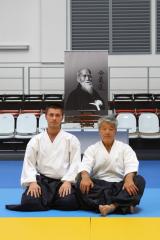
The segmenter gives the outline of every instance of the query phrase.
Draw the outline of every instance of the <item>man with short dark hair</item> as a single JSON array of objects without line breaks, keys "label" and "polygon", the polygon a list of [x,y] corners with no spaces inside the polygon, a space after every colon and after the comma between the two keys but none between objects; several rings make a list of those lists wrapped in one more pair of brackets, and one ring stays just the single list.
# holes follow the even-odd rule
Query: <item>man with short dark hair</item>
[{"label": "man with short dark hair", "polygon": [[51,209],[76,210],[79,206],[76,196],[74,186],[75,178],[77,174],[79,164],[81,160],[80,145],[79,141],[76,137],[69,133],[62,130],[61,127],[61,122],[63,118],[63,108],[59,104],[55,104],[46,108],[45,116],[48,123],[48,128],[43,132],[33,137],[29,142],[27,146],[24,160],[22,173],[21,178],[21,183],[23,187],[26,187],[26,191],[23,193],[20,205],[6,205],[6,208],[10,210],[21,211],[41,211]]},{"label": "man with short dark hair", "polygon": [[102,99],[98,93],[93,87],[92,79],[91,70],[86,68],[83,68],[77,72],[77,80],[78,84],[77,88],[72,91],[69,96],[66,102],[65,109],[68,110],[94,110],[99,111],[105,109],[104,103]]},{"label": "man with short dark hair", "polygon": [[117,120],[112,116],[106,116],[99,119],[98,124],[101,140],[93,145],[89,146],[85,152],[80,167],[79,171],[80,175],[80,180],[78,184],[79,194],[79,198],[81,202],[81,208],[86,209],[94,210],[100,212],[104,216],[113,212],[118,211],[122,213],[134,212],[134,207],[139,203],[143,193],[145,185],[145,181],[141,175],[137,175],[138,169],[139,164],[135,153],[129,145],[119,141],[115,139],[117,126]]}]

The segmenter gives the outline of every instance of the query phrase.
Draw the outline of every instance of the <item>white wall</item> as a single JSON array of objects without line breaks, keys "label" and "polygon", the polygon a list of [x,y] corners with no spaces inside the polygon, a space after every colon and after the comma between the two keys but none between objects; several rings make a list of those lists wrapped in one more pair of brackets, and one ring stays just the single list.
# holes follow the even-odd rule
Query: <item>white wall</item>
[{"label": "white wall", "polygon": [[40,15],[39,6],[40,0],[0,0],[0,45],[5,45],[28,44],[30,47],[29,51],[0,51],[0,62],[39,62],[40,58]]},{"label": "white wall", "polygon": [[66,0],[41,0],[41,61],[44,62],[64,62],[64,52],[66,49]]},{"label": "white wall", "polygon": [[29,51],[0,51],[0,63],[4,62],[8,63],[9,62],[28,62],[32,63],[39,62],[64,62],[64,52],[66,49],[66,0],[4,0],[0,0],[0,45],[21,45],[25,44],[29,45]]},{"label": "white wall", "polygon": [[[52,91],[50,78],[54,77],[53,85],[53,89],[61,91],[64,91],[64,75],[63,70],[61,74],[57,76],[57,72],[55,68],[59,63],[64,62],[64,52],[66,49],[66,0],[0,0],[0,45],[29,45],[29,50],[0,50],[0,93],[18,93],[22,91],[22,85],[26,94],[28,91],[29,83],[33,92],[42,92],[46,90]],[[31,79],[30,83],[27,78],[32,74],[33,70],[30,71],[30,67],[44,67],[46,66],[55,66],[52,74],[46,74],[47,79],[45,81],[42,69],[37,70],[37,74],[36,77]],[[55,78],[61,78],[57,83]],[[12,69],[15,67],[19,67],[19,69]],[[22,72],[22,67],[24,71],[24,75]],[[43,63],[48,64],[43,66]],[[44,88],[44,80],[45,82],[45,89]],[[61,67],[63,69],[63,63]]]},{"label": "white wall", "polygon": [[[22,81],[24,81],[24,89],[27,94],[28,90],[29,84],[32,92],[43,92],[44,90],[49,92],[64,92],[64,71],[63,67],[64,57],[64,51],[70,47],[70,14],[69,10],[70,0],[0,0],[0,45],[4,45],[29,44],[29,51],[12,51],[4,51],[0,50],[0,92],[4,92],[8,93],[16,91],[15,85],[18,91],[21,91]],[[160,70],[154,69],[155,65],[160,67],[160,55],[155,54],[155,0],[151,0],[152,6],[151,10],[152,16],[152,34],[151,38],[152,46],[152,54],[140,55],[110,55],[108,61],[110,69],[110,80],[109,84],[110,88],[110,99],[114,93],[121,92],[130,92],[141,91],[145,92],[150,91],[156,92],[160,91],[159,76],[160,78]],[[36,78],[32,77],[33,69],[30,72],[30,76],[28,76],[30,67],[43,67],[43,69],[36,69]],[[5,68],[3,67],[20,67],[18,71],[11,76],[13,69]],[[24,77],[23,74],[20,82],[19,78],[19,72],[21,72],[21,67],[24,68]],[[53,67],[53,71],[44,70],[45,67]],[[150,67],[154,67],[150,71],[148,77],[148,71],[146,67]],[[31,81],[28,83],[28,77],[31,77]],[[9,88],[6,87],[6,82],[9,83]],[[6,69],[5,78],[3,76]],[[138,70],[134,67],[138,67]],[[3,75],[1,76],[2,71]]]}]

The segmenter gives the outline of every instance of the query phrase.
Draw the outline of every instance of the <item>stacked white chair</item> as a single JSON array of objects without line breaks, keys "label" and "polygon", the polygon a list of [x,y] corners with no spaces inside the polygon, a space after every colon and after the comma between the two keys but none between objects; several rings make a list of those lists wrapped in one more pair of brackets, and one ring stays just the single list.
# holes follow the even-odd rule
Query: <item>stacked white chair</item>
[{"label": "stacked white chair", "polygon": [[9,114],[5,113],[7,114],[3,113],[5,114],[0,114],[0,139],[6,139],[13,138],[14,136],[15,127],[15,123],[13,115],[8,113]]},{"label": "stacked white chair", "polygon": [[46,119],[45,114],[42,114],[39,118],[39,133],[43,132],[48,126],[47,120]]},{"label": "stacked white chair", "polygon": [[154,113],[143,113],[141,114],[140,114],[138,123],[139,129],[139,136],[142,138],[160,138],[159,124],[159,120],[157,115]]},{"label": "stacked white chair", "polygon": [[31,113],[25,113],[23,114],[19,114],[18,118],[17,116],[16,131],[15,138],[22,139],[28,139],[35,135],[37,132],[37,120],[35,115]]},{"label": "stacked white chair", "polygon": [[128,130],[129,138],[137,138],[138,136],[137,129],[136,118],[134,114],[132,113],[119,113],[117,116],[118,125],[118,129],[126,129]]}]

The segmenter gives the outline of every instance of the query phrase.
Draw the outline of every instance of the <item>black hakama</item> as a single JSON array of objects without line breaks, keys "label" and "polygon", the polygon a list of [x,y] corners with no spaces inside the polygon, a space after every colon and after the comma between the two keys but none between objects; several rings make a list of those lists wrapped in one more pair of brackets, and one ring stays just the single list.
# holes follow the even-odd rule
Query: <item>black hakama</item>
[{"label": "black hakama", "polygon": [[97,212],[99,212],[99,205],[108,205],[114,203],[115,203],[119,206],[116,210],[117,212],[124,213],[124,214],[129,212],[130,206],[134,206],[138,205],[143,194],[145,186],[145,181],[143,177],[137,174],[134,178],[134,182],[136,186],[137,186],[139,190],[137,195],[135,196],[130,196],[127,191],[122,189],[124,184],[124,181],[118,182],[109,182],[102,180],[96,179],[92,179],[93,183],[94,183],[94,187],[90,189],[89,193],[85,193],[83,194],[80,190],[80,181],[78,181],[77,187],[77,191],[81,209],[89,210],[93,210]]},{"label": "black hakama", "polygon": [[60,197],[58,191],[60,187],[63,183],[60,180],[49,178],[45,176],[41,175],[37,175],[37,182],[38,184],[41,188],[41,192],[42,192],[41,196],[36,198],[31,196],[32,195],[27,195],[28,187],[22,195],[21,202],[21,204],[17,205],[6,205],[6,208],[10,210],[19,211],[45,211],[51,209],[72,210],[77,210],[79,207],[79,202],[78,204],[75,188],[72,184],[71,192],[72,193],[64,197]]}]

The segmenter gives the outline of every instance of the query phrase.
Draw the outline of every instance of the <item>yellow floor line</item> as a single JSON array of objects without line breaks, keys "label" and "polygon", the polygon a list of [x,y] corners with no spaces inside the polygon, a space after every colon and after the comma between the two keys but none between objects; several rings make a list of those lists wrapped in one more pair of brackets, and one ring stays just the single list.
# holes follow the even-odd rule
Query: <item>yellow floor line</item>
[{"label": "yellow floor line", "polygon": [[71,217],[64,218],[58,217],[60,218],[0,218],[0,239],[5,240],[57,240],[160,240],[160,218],[107,218],[109,217],[91,218],[87,217],[83,218],[75,218]]},{"label": "yellow floor line", "polygon": [[1,218],[0,221],[0,239],[3,240],[84,240],[88,240],[90,236],[90,218]]},{"label": "yellow floor line", "polygon": [[98,239],[105,240],[105,239],[112,240],[160,240],[160,218],[109,218],[105,217],[107,218],[91,218],[91,240],[100,240]]}]

